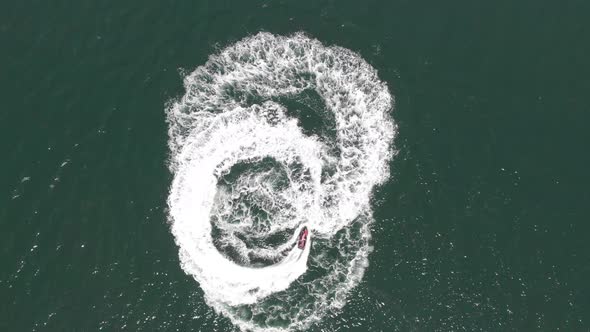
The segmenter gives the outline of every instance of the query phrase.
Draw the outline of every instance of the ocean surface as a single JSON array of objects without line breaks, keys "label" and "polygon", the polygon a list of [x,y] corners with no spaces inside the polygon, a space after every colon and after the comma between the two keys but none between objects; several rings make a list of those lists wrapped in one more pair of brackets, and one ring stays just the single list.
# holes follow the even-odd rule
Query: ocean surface
[{"label": "ocean surface", "polygon": [[[585,1],[198,1],[24,1],[2,1],[0,8],[0,331],[239,331],[302,330],[315,331],[590,331],[590,177],[589,173],[590,47],[589,3]],[[277,68],[266,67],[259,89],[247,87],[252,72],[239,72],[241,62],[270,61],[272,52],[285,45],[295,54],[320,63],[311,77],[294,69],[311,64],[276,60]],[[212,220],[197,207],[178,203],[205,187],[193,187],[188,174],[218,179],[217,186],[194,200],[215,197]],[[255,147],[232,160],[224,160],[225,143],[207,148],[205,131]],[[213,257],[244,275],[243,294],[226,287],[237,282],[205,263]],[[229,165],[206,174],[181,161],[206,160],[215,154]],[[288,245],[304,222],[310,227],[311,238],[303,254]],[[352,99],[371,102],[360,121],[341,106]],[[339,81],[307,83],[341,65],[351,76]],[[203,104],[211,106],[217,128],[204,120],[176,116],[202,111]],[[216,74],[245,78],[245,83],[205,87]],[[233,198],[250,209],[249,225],[230,203]],[[238,250],[243,243],[269,249],[269,255]],[[235,63],[215,57],[240,47]],[[233,99],[243,101],[244,113],[228,111]],[[251,48],[256,40],[271,41],[270,51]],[[276,279],[261,274],[278,265]],[[276,88],[281,96],[267,96],[262,89]],[[261,187],[282,192],[265,198]],[[197,228],[182,228],[194,215]],[[325,203],[312,195],[322,187]],[[272,237],[257,237],[285,226]],[[202,90],[221,94],[214,101]],[[347,161],[348,148],[360,151]],[[285,93],[292,85],[302,89],[293,94]],[[211,243],[221,256],[209,256]],[[285,193],[295,182],[299,191]],[[272,282],[290,280],[285,288]]]}]

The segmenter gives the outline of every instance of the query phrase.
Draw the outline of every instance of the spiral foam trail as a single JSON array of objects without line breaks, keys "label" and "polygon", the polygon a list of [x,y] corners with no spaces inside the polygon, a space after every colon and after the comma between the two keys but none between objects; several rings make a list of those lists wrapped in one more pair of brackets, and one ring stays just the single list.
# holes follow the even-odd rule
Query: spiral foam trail
[{"label": "spiral foam trail", "polygon": [[[301,33],[286,37],[259,33],[227,47],[209,58],[207,63],[185,77],[186,94],[167,109],[169,128],[170,168],[174,175],[168,200],[171,229],[177,243],[183,271],[195,278],[204,292],[207,303],[243,330],[276,331],[303,329],[345,304],[347,294],[362,278],[370,254],[371,190],[388,179],[395,126],[389,115],[394,103],[385,83],[378,79],[376,71],[357,54],[340,47],[327,47]],[[282,101],[294,97],[311,90],[323,101],[326,118],[336,135],[316,133],[309,136]],[[294,245],[303,225],[308,227],[310,235],[303,250]]]}]

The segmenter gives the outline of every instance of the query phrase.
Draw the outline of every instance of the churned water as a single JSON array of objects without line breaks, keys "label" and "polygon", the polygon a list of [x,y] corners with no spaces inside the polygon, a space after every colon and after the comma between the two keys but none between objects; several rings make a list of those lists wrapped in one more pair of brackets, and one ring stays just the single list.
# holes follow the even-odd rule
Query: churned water
[{"label": "churned water", "polygon": [[[590,328],[590,254],[588,217],[588,122],[588,5],[584,2],[525,2],[290,1],[223,2],[87,1],[0,3],[0,145],[3,157],[0,166],[0,331],[503,331],[554,330],[585,331]],[[301,250],[296,243],[302,227],[309,229],[308,241]]]}]

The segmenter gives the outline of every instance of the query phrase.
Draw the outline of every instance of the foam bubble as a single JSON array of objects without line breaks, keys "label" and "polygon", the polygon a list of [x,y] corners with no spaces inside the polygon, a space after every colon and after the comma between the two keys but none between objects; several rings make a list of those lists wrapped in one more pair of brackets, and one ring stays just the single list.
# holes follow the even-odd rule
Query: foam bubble
[{"label": "foam bubble", "polygon": [[[204,292],[207,303],[244,330],[275,331],[303,329],[345,304],[347,294],[362,278],[371,248],[369,225],[372,221],[370,200],[373,187],[387,180],[395,127],[388,114],[393,102],[386,85],[378,79],[376,71],[356,54],[344,48],[328,47],[300,33],[287,37],[260,33],[229,46],[209,58],[207,63],[185,77],[186,94],[168,108],[170,167],[174,175],[168,202],[172,233],[178,246],[183,270],[195,278]],[[282,98],[293,98],[306,91],[315,91],[331,115],[336,135],[306,134],[299,121],[282,102]],[[295,245],[299,231],[305,225],[311,232],[303,251]]]}]

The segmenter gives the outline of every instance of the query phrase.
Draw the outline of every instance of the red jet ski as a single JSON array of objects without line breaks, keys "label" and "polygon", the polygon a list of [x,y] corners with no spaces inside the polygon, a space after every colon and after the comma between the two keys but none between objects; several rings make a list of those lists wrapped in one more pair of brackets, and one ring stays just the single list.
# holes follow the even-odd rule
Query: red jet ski
[{"label": "red jet ski", "polygon": [[297,243],[298,248],[303,250],[305,247],[307,240],[308,235],[308,231],[307,227],[304,226],[300,232],[299,235]]}]

